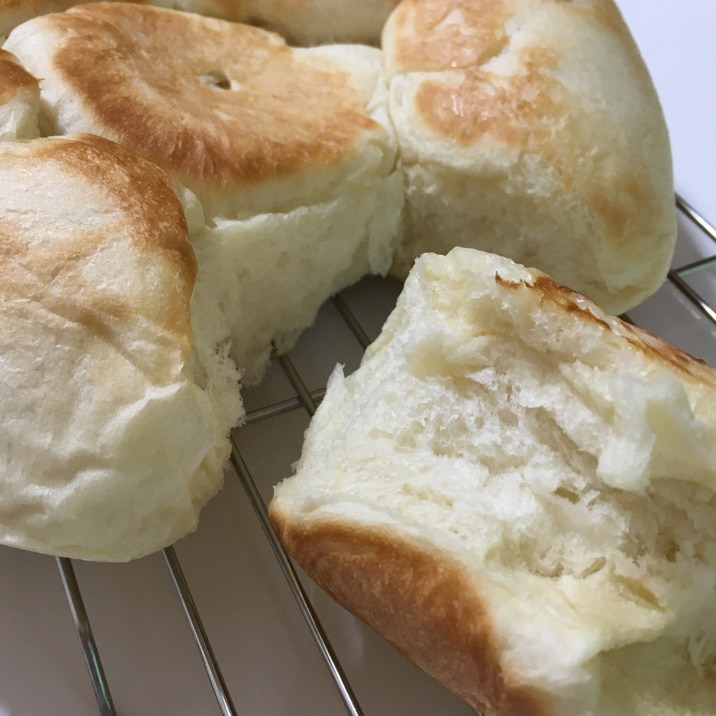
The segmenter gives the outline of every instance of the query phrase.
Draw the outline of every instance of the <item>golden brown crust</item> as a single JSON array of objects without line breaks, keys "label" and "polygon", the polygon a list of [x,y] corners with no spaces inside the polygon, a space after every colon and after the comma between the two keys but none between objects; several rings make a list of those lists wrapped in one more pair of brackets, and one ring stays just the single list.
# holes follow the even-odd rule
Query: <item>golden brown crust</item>
[{"label": "golden brown crust", "polygon": [[524,287],[539,293],[542,302],[547,301],[557,305],[567,313],[579,314],[579,320],[593,323],[596,329],[610,333],[624,340],[649,360],[657,364],[662,364],[670,370],[676,372],[681,378],[694,383],[716,387],[716,375],[711,367],[704,361],[678,348],[654,335],[641,327],[630,324],[617,317],[605,315],[590,301],[577,291],[559,284],[547,275],[538,273],[533,270],[534,278],[529,281],[515,281],[503,278],[499,273],[495,273],[495,282],[504,289],[517,290]]},{"label": "golden brown crust", "polygon": [[598,23],[615,35],[628,39],[627,49],[641,70],[639,78],[649,84],[651,80],[617,6],[610,0],[591,0],[582,4],[557,0],[533,0],[528,3],[516,0],[452,0],[447,4],[439,0],[403,0],[391,20],[395,40],[391,52],[396,72],[437,71],[481,66],[506,50],[510,40],[507,28],[508,21],[541,5],[559,3],[571,13],[583,15],[590,21]]},{"label": "golden brown crust", "polygon": [[[9,144],[0,149],[0,182],[9,182],[21,175],[31,182],[33,173],[42,173],[44,166],[55,165],[66,177],[76,173],[80,184],[103,188],[105,206],[115,205],[125,231],[138,253],[147,256],[147,264],[161,264],[165,281],[162,287],[164,298],[160,307],[131,294],[121,296],[91,287],[80,288],[83,276],[77,271],[98,252],[105,231],[94,222],[73,227],[72,240],[39,241],[23,227],[24,218],[15,216],[12,197],[7,196],[3,202],[3,220],[0,226],[0,252],[3,267],[2,296],[9,299],[29,300],[73,322],[87,326],[93,334],[101,335],[108,332],[107,320],[131,321],[138,313],[149,318],[164,332],[172,336],[187,355],[190,349],[191,332],[189,303],[197,269],[196,260],[187,235],[186,222],[182,207],[165,172],[115,143],[92,134],[65,139],[42,139],[18,146]],[[47,222],[52,222],[53,202],[45,198],[47,210],[38,205],[37,216],[50,212]],[[113,230],[113,223],[106,221],[109,231]]]},{"label": "golden brown crust", "polygon": [[271,519],[279,537],[290,554],[314,580],[338,602],[382,635],[407,657],[487,716],[546,716],[549,712],[546,698],[535,690],[513,683],[502,667],[489,612],[476,587],[456,561],[377,528],[333,522],[294,523],[277,509],[271,509]]},{"label": "golden brown crust", "polygon": [[[395,73],[437,71],[481,65],[501,51],[508,41],[504,26],[513,13],[512,4],[503,0],[456,0],[446,3],[435,0],[403,0],[391,19],[394,42],[390,51]],[[449,15],[455,16],[459,14],[463,22],[444,22]],[[462,31],[462,27],[469,27],[471,32],[468,42]]]},{"label": "golden brown crust", "polygon": [[0,104],[7,102],[18,94],[25,91],[39,91],[39,84],[37,79],[23,68],[14,56],[10,53],[4,50],[0,49]]},{"label": "golden brown crust", "polygon": [[640,327],[619,320],[620,326],[623,330],[622,336],[635,348],[645,354],[647,358],[662,363],[685,379],[697,383],[716,388],[716,375],[711,367],[705,361],[679,349]]},{"label": "golden brown crust", "polygon": [[[513,47],[510,25],[539,6],[558,5],[562,16],[582,19],[586,27],[601,27],[616,41],[646,105],[653,105],[654,127],[644,127],[644,132],[657,131],[660,108],[648,71],[618,9],[611,0],[592,0],[583,4],[541,0],[525,3],[514,0],[457,0],[446,5],[442,0],[404,0],[390,19],[390,60],[393,75],[414,72],[444,73],[429,75],[418,85],[413,101],[416,115],[436,137],[446,138],[466,149],[485,139],[494,144],[517,149],[522,156],[539,157],[558,179],[564,192],[575,192],[604,225],[608,237],[628,237],[637,206],[639,215],[662,216],[661,195],[654,190],[654,176],[637,161],[615,168],[614,158],[590,162],[588,176],[583,175],[584,155],[591,150],[600,134],[590,108],[583,109],[574,90],[566,87],[559,78],[567,65],[575,62],[574,52],[540,42]],[[488,61],[510,52],[516,69],[509,74],[494,71]],[[459,69],[459,76],[450,73]]]},{"label": "golden brown crust", "polygon": [[63,36],[53,62],[56,70],[108,135],[160,165],[190,186],[199,181],[217,189],[289,173],[295,170],[331,164],[353,149],[363,132],[378,126],[363,113],[362,99],[342,70],[297,55],[276,35],[251,27],[157,8],[117,3],[81,5],[65,13],[44,18]]}]

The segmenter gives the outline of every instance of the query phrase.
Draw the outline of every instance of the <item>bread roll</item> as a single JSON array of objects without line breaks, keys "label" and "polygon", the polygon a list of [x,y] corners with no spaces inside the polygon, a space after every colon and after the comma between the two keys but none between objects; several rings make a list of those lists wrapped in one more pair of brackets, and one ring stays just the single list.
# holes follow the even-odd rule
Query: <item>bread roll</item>
[{"label": "bread roll", "polygon": [[28,139],[34,138],[39,135],[38,124],[39,102],[40,94],[38,81],[21,66],[15,57],[11,53],[0,49],[0,141],[12,140],[21,138]]},{"label": "bread roll", "polygon": [[[379,43],[382,27],[390,12],[397,4],[399,0],[365,0],[361,2],[332,0],[152,0],[146,4],[195,13],[237,22],[245,22],[269,27],[279,32],[294,44],[311,45],[329,42],[357,42],[375,45]],[[0,0],[0,41],[6,37],[14,27],[41,15],[61,11],[83,3],[87,0]]]},{"label": "bread roll", "polygon": [[190,303],[197,265],[188,238],[184,212],[167,175],[161,169],[103,138],[87,136],[0,143],[0,249],[3,278],[0,282],[0,544],[53,554],[95,560],[120,561],[138,557],[170,544],[195,528],[201,507],[219,490],[230,448],[227,434],[243,415],[236,370],[217,344],[201,343],[192,330]]},{"label": "bread roll", "polygon": [[619,314],[644,300],[663,282],[673,251],[676,233],[673,180],[668,132],[654,86],[632,37],[612,0],[564,2],[557,0],[404,0],[389,19],[382,34],[390,89],[390,111],[397,130],[408,195],[408,220],[404,243],[398,249],[392,272],[404,279],[415,257],[426,251],[445,253],[454,246],[466,246],[494,252],[547,272],[558,281],[586,294],[610,313]]},{"label": "bread roll", "polygon": [[321,304],[333,293],[368,273],[385,273],[390,265],[394,242],[400,229],[403,189],[395,168],[397,147],[387,113],[380,51],[370,47],[333,45],[307,50],[290,49],[276,34],[250,27],[168,10],[121,3],[97,3],[38,18],[16,28],[5,43],[42,82],[42,125],[48,134],[90,132],[113,139],[163,167],[198,198],[196,228],[193,238],[199,261],[198,293],[209,289],[214,306],[224,315],[225,334],[233,339],[232,353],[249,384],[260,378],[274,342],[286,349],[312,320]]},{"label": "bread roll", "polygon": [[[43,15],[60,12],[78,5],[85,4],[92,0],[0,0],[0,41],[4,40],[14,28],[27,21]],[[143,0],[136,0],[141,4],[147,4],[166,7],[236,21],[244,20],[249,4],[254,0],[154,0],[150,2]]]},{"label": "bread roll", "polygon": [[711,368],[645,332],[607,315],[585,297],[561,286],[542,273],[476,250],[456,249],[444,256],[426,254],[416,262],[396,307],[357,371],[345,379],[338,368],[310,425],[295,475],[276,486],[270,516],[283,543],[308,574],[345,606],[487,716],[641,716],[710,714],[716,703],[716,373]]}]

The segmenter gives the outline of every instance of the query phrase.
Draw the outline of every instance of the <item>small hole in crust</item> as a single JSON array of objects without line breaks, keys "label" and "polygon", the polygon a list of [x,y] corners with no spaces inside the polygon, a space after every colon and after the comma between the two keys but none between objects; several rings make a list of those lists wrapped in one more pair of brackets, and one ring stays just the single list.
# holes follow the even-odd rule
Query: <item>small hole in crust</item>
[{"label": "small hole in crust", "polygon": [[212,70],[204,74],[199,76],[199,80],[205,84],[216,89],[227,90],[231,89],[231,81],[222,70]]}]

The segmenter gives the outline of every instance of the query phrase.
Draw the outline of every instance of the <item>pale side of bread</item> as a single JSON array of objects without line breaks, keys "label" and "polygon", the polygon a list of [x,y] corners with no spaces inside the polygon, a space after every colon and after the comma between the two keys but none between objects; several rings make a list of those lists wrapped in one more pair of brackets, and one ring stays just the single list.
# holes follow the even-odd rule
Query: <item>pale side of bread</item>
[{"label": "pale side of bread", "polygon": [[488,716],[706,716],[716,710],[716,377],[712,368],[647,333],[602,312],[595,304],[541,273],[488,253],[459,248],[443,256],[427,253],[417,260],[394,310],[357,372],[345,378],[337,368],[308,431],[295,474],[278,485],[269,509],[274,526],[287,549],[313,579],[411,659]]},{"label": "pale side of bread", "polygon": [[446,252],[455,245],[495,252],[547,272],[558,281],[588,295],[610,313],[619,314],[643,301],[663,283],[674,247],[676,232],[673,180],[669,138],[661,106],[644,62],[613,0],[562,1],[558,0],[404,0],[390,17],[382,33],[390,91],[390,110],[399,136],[402,166],[408,193],[408,219],[404,242],[398,249],[392,272],[404,278],[416,256],[425,251]]},{"label": "pale side of bread", "polygon": [[[278,35],[252,27],[161,9],[121,3],[99,3],[37,18],[13,30],[6,43],[42,81],[42,129],[47,134],[91,132],[113,139],[163,167],[200,201],[195,213],[203,214],[191,236],[199,259],[198,293],[208,290],[205,305],[215,312],[212,321],[232,343],[232,355],[243,372],[245,384],[260,379],[273,345],[287,349],[329,296],[368,273],[387,273],[401,228],[404,194],[397,163],[397,144],[387,110],[387,93],[380,50],[359,45],[333,45],[307,49],[289,48]],[[184,50],[176,53],[178,37]]]},{"label": "pale side of bread", "polygon": [[135,558],[169,545],[195,528],[201,508],[219,490],[230,449],[228,433],[243,415],[236,370],[220,346],[201,341],[192,330],[191,300],[197,264],[188,238],[185,212],[164,171],[112,142],[89,134],[72,137],[0,143],[0,248],[3,278],[0,282],[0,402],[3,414],[0,435],[0,543],[14,547],[85,559],[119,561]]},{"label": "pale side of bread", "polygon": [[[385,194],[380,198],[369,183],[354,186],[350,193],[310,207],[301,207],[290,211],[259,215],[244,221],[218,220],[191,238],[199,263],[196,296],[205,308],[203,315],[217,330],[213,335],[215,341],[230,340],[232,356],[240,367],[244,386],[255,384],[262,378],[272,352],[282,353],[293,347],[301,332],[313,323],[318,310],[330,296],[368,274],[386,273],[392,256],[390,242],[384,241],[386,228],[396,229],[398,215],[393,210],[400,197],[399,184],[384,183]],[[355,223],[356,213],[365,218],[362,223]]]},{"label": "pale side of bread", "polygon": [[39,136],[38,121],[40,98],[39,81],[23,68],[16,58],[11,53],[0,49],[0,141],[20,139],[30,139]]}]

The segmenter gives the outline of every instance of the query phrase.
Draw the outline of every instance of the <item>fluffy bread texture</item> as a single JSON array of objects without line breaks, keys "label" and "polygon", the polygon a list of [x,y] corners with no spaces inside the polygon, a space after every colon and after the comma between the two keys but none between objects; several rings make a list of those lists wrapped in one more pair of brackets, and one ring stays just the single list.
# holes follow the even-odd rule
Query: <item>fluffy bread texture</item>
[{"label": "fluffy bread texture", "polygon": [[396,307],[358,370],[345,379],[338,368],[309,427],[295,475],[277,485],[269,513],[281,540],[305,571],[347,608],[375,628],[413,660],[488,716],[705,716],[715,711],[716,687],[716,374],[711,368],[645,332],[607,315],[585,297],[509,260],[471,249],[455,249],[446,256],[426,254],[415,263]]},{"label": "fluffy bread texture", "polygon": [[28,73],[11,53],[0,49],[0,141],[20,139],[30,139],[39,135],[38,120],[40,97],[39,83],[35,77]]},{"label": "fluffy bread texture", "polygon": [[243,415],[236,370],[219,345],[203,342],[193,333],[190,303],[197,268],[182,207],[166,172],[117,145],[93,135],[0,143],[0,385],[2,424],[0,431],[0,543],[56,555],[107,561],[125,561],[165,547],[195,528],[201,507],[219,490],[230,448],[227,434]]},{"label": "fluffy bread texture", "polygon": [[380,50],[356,45],[333,45],[308,49],[290,49],[278,35],[256,28],[164,9],[119,3],[97,3],[38,18],[16,28],[5,43],[41,81],[41,126],[46,134],[89,132],[115,140],[166,169],[177,183],[196,196],[192,239],[199,259],[198,293],[207,290],[219,316],[211,323],[224,325],[223,337],[232,339],[232,354],[249,384],[260,379],[274,343],[281,349],[289,348],[300,331],[312,322],[320,305],[332,294],[368,273],[386,273],[392,260],[393,245],[399,234],[404,194],[396,166],[397,145],[388,116]]},{"label": "fluffy bread texture", "polygon": [[472,247],[506,256],[549,273],[554,279],[587,295],[609,313],[618,314],[638,304],[655,291],[664,280],[674,248],[676,227],[670,145],[662,109],[645,64],[613,0],[403,0],[385,25],[382,42],[390,88],[390,110],[398,135],[407,192],[407,223],[404,241],[397,251],[392,272],[404,279],[415,257],[426,251],[445,253],[454,246]]},{"label": "fluffy bread texture", "polygon": [[[271,28],[286,37],[292,44],[307,45],[334,42],[348,42],[375,45],[379,43],[382,28],[391,10],[397,5],[399,0],[364,0],[360,2],[337,0],[152,0],[145,4],[204,15],[236,22],[243,22]],[[41,15],[62,11],[85,2],[78,0],[0,0],[0,41],[6,37],[14,27]]]}]

